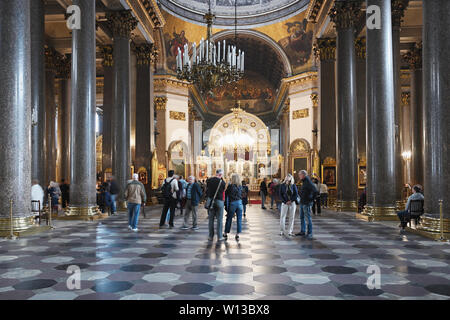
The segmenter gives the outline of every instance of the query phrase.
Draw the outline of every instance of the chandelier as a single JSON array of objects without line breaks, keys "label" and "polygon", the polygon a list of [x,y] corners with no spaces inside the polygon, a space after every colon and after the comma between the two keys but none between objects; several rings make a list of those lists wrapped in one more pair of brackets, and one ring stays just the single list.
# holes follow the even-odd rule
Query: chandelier
[{"label": "chandelier", "polygon": [[239,150],[249,151],[252,146],[254,145],[255,141],[251,136],[244,131],[241,130],[240,125],[242,121],[242,114],[243,110],[241,109],[239,103],[233,108],[230,110],[234,113],[234,118],[230,120],[233,126],[232,132],[221,137],[218,142],[219,145],[224,151],[229,150],[234,150],[235,153]]},{"label": "chandelier", "polygon": [[183,48],[178,48],[178,53],[176,58],[177,66],[177,79],[187,81],[195,85],[202,94],[206,93],[217,87],[240,80],[244,74],[244,63],[245,55],[243,51],[237,49],[236,45],[237,35],[237,1],[235,1],[235,45],[227,45],[225,39],[221,44],[220,40],[216,43],[211,41],[213,21],[215,17],[211,12],[211,1],[209,0],[209,8],[208,12],[204,17],[207,23],[207,40],[201,39],[198,50],[195,41],[192,46],[192,56],[189,56],[189,47],[186,43]]}]

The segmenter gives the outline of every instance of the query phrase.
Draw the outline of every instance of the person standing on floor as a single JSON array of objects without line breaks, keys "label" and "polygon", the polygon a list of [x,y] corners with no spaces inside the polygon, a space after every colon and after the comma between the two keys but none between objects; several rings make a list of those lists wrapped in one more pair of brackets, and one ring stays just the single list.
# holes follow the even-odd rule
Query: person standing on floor
[{"label": "person standing on floor", "polygon": [[207,197],[205,207],[208,211],[209,229],[209,236],[208,240],[212,241],[214,237],[214,226],[215,218],[217,221],[217,233],[218,241],[222,241],[223,239],[222,235],[223,227],[224,196],[224,192],[226,184],[223,180],[223,173],[224,173],[222,169],[218,169],[216,172],[216,176],[211,178],[207,180],[207,192],[206,190]]},{"label": "person standing on floor", "polygon": [[129,219],[128,218],[129,223],[128,228],[135,232],[139,231],[137,227],[141,205],[144,206],[147,200],[146,198],[146,194],[144,185],[139,181],[139,176],[135,173],[131,182],[127,186],[124,193],[124,197],[127,202],[127,206]]},{"label": "person standing on floor", "polygon": [[111,200],[111,213],[112,215],[116,214],[117,210],[117,206],[116,202],[118,194],[119,194],[120,190],[119,186],[114,176],[111,176],[109,183],[109,187]]},{"label": "person standing on floor", "polygon": [[326,184],[322,183],[320,185],[320,195],[321,203],[322,207],[327,207],[328,209],[328,188]]},{"label": "person standing on floor", "polygon": [[[312,224],[311,211],[317,190],[313,183],[312,183],[305,170],[301,170],[299,173],[299,177],[302,182],[302,186],[300,192],[300,211],[301,229],[300,233],[295,235],[301,236],[305,236],[312,241],[313,237],[313,228]],[[305,219],[307,220],[308,228],[306,233],[306,228]]]},{"label": "person standing on floor", "polygon": [[193,176],[188,177],[188,183],[186,189],[186,202],[185,209],[184,222],[182,230],[187,230],[189,229],[188,225],[190,216],[192,212],[193,221],[192,226],[193,231],[198,229],[197,222],[197,212],[199,203],[202,197],[202,191],[200,185],[196,182],[196,178]]},{"label": "person standing on floor", "polygon": [[244,219],[246,216],[246,208],[248,203],[248,199],[249,189],[247,185],[245,180],[243,180],[242,183],[242,199],[243,209],[243,213]]},{"label": "person standing on floor", "polygon": [[261,206],[262,209],[266,209],[265,204],[266,198],[268,193],[267,184],[267,178],[264,178],[260,185],[261,204]]},{"label": "person standing on floor", "polygon": [[161,188],[164,199],[164,205],[161,216],[160,223],[159,227],[162,228],[165,224],[167,213],[170,208],[169,228],[174,228],[174,219],[175,211],[177,204],[177,193],[179,190],[178,181],[174,175],[174,170],[169,170],[168,174],[168,178],[165,179],[163,184]]},{"label": "person standing on floor", "polygon": [[238,174],[234,173],[231,177],[231,181],[226,190],[226,200],[228,210],[227,215],[225,230],[223,237],[227,240],[228,238],[228,234],[231,230],[231,226],[235,213],[237,217],[237,231],[235,237],[236,240],[239,240],[239,235],[242,231],[242,215],[243,211],[242,196],[242,187],[240,178]]},{"label": "person standing on floor", "polygon": [[296,203],[298,196],[298,190],[295,184],[294,177],[289,173],[280,187],[280,197],[282,201],[280,213],[280,235],[284,235],[286,231],[285,228],[286,222],[286,218],[289,211],[289,236],[293,236],[294,223],[295,221]]},{"label": "person standing on floor", "polygon": [[316,215],[316,211],[318,216],[319,215],[321,214],[320,197],[320,184],[317,178],[313,178],[315,179],[312,179],[312,182],[315,187],[315,192],[313,204],[312,209],[313,214]]},{"label": "person standing on floor", "polygon": [[65,181],[65,179],[63,179],[62,178],[60,187],[61,193],[61,197],[62,207],[63,209],[66,208],[69,203],[70,190],[70,186]]}]

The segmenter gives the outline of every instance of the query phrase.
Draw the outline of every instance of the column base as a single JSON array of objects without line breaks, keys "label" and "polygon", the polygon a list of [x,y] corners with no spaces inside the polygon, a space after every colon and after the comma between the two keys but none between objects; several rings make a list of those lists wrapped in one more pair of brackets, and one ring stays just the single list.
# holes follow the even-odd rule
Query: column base
[{"label": "column base", "polygon": [[336,210],[340,212],[356,212],[358,207],[357,205],[357,201],[353,200],[349,201],[341,200],[336,200]]},{"label": "column base", "polygon": [[406,229],[411,232],[417,234],[430,238],[435,240],[446,241],[450,240],[450,218],[443,218],[443,232],[441,232],[440,220],[441,219],[425,215],[421,220],[419,224],[416,228],[407,227]]},{"label": "column base", "polygon": [[337,199],[335,198],[330,198],[329,196],[328,201],[328,207],[331,209],[335,210],[337,209],[336,205]]},{"label": "column base", "polygon": [[393,221],[398,220],[398,218],[396,214],[396,208],[394,207],[374,207],[370,205],[366,205],[362,213],[358,213],[356,214],[356,218],[367,221],[371,222],[372,221]]},{"label": "column base", "polygon": [[[14,235],[18,236],[22,233],[32,228],[36,227],[35,220],[34,216],[30,216],[26,217],[13,217],[12,222]],[[8,217],[3,217],[1,218],[0,219],[0,236],[2,237],[6,237],[10,235],[11,231],[11,219]]]},{"label": "column base", "polygon": [[96,220],[107,217],[109,215],[105,214],[102,214],[98,207],[98,206],[81,207],[77,207],[69,206],[65,211],[65,216],[60,216],[55,219],[60,220]]}]

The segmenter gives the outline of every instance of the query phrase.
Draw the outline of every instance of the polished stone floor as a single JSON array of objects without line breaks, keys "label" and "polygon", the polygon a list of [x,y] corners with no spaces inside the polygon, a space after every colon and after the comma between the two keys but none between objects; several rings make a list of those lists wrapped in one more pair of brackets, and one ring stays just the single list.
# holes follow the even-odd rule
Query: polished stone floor
[{"label": "polished stone floor", "polygon": [[[412,299],[450,299],[450,244],[436,242],[414,235],[401,235],[397,229],[385,225],[360,221],[345,215],[325,211],[321,216],[313,217],[315,240],[280,236],[278,214],[270,210],[262,210],[254,205],[249,208],[242,235],[238,243],[233,237],[225,243],[207,242],[207,213],[201,209],[198,231],[180,231],[181,221],[177,216],[175,229],[157,229],[160,208],[147,209],[147,217],[140,220],[140,232],[134,233],[127,229],[127,219],[124,213],[98,222],[80,222],[61,225],[52,232],[14,241],[0,240],[0,299],[183,299]],[[367,288],[368,268],[373,264],[381,269],[381,288],[371,290]],[[81,289],[69,290],[67,267],[77,265],[81,271]],[[298,212],[295,227],[298,232]]]}]

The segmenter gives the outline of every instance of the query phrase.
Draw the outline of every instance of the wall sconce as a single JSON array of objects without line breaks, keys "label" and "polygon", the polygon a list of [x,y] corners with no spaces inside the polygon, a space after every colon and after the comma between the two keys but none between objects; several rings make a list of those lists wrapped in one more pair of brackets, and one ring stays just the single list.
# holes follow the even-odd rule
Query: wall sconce
[{"label": "wall sconce", "polygon": [[404,151],[402,154],[403,159],[406,161],[410,160],[411,158],[411,151]]}]

